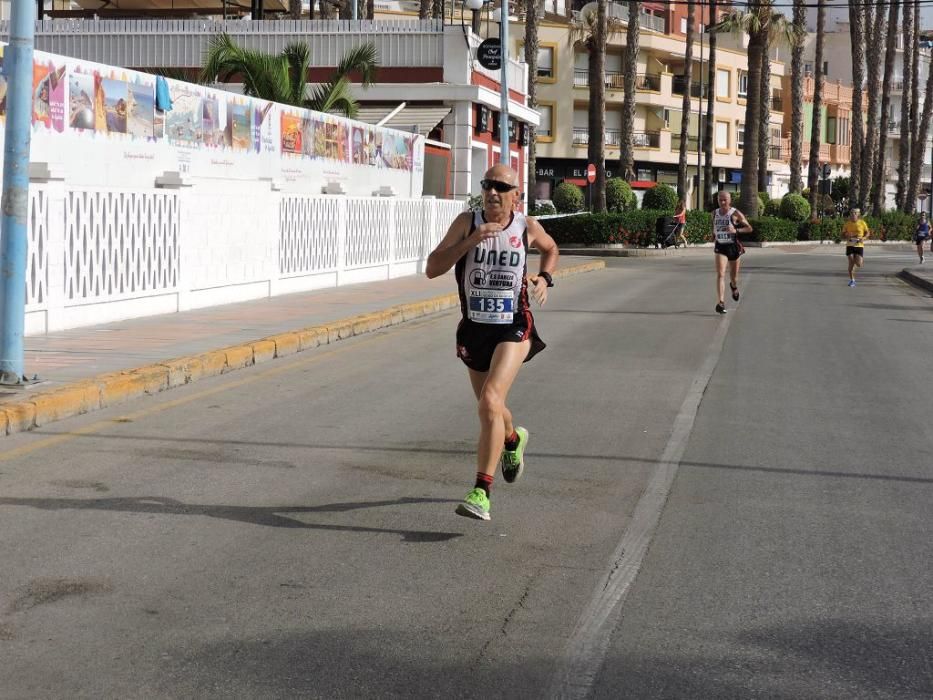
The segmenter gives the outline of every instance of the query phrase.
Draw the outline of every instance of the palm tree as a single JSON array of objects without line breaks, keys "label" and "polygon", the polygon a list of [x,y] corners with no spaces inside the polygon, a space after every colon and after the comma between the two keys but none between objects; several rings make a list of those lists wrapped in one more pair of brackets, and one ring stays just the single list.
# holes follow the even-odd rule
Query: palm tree
[{"label": "palm tree", "polygon": [[[868,77],[868,108],[865,132],[864,156],[861,162],[861,182],[862,186],[860,207],[864,210],[871,200],[873,191],[876,186],[874,175],[878,144],[881,78],[882,61],[877,60],[866,61]],[[865,13],[866,43],[871,57],[880,57],[883,46],[883,39],[886,33],[886,18],[883,11],[883,0],[878,0],[877,8],[873,8],[870,2],[866,2]]]},{"label": "palm tree", "polygon": [[905,197],[906,211],[913,213],[918,193],[921,161],[925,150],[924,142],[920,140],[920,107],[919,103],[920,83],[919,75],[920,51],[920,2],[914,2],[914,42],[911,49],[913,55],[912,66],[912,77],[913,89],[910,108],[911,140],[912,147],[909,159],[908,178],[908,189]]},{"label": "palm tree", "polygon": [[622,115],[622,130],[620,148],[620,167],[624,178],[629,181],[634,180],[634,140],[633,136],[635,108],[635,92],[637,73],[637,58],[639,49],[640,29],[639,22],[641,10],[641,2],[629,1],[628,6],[628,23],[626,37],[624,77],[624,95]]},{"label": "palm tree", "polygon": [[[702,144],[704,164],[703,181],[698,200],[700,209],[704,210],[710,206],[713,183],[713,136],[715,104],[715,93],[714,89],[716,74],[717,37],[716,31],[706,32],[707,28],[717,24],[717,0],[709,0],[708,22],[704,23],[704,33],[709,33],[709,53],[707,70],[706,97],[707,101]],[[701,89],[699,99],[702,103],[703,94]]]},{"label": "palm tree", "polygon": [[931,122],[933,115],[933,70],[929,70],[925,90],[925,95],[917,139],[914,143],[918,145],[912,150],[911,159],[910,188],[907,196],[911,201],[915,201],[919,188],[921,174],[926,147],[928,141]]},{"label": "palm tree", "polygon": [[[682,113],[680,133],[679,162],[677,184],[678,197],[686,200],[687,168],[687,158],[689,134],[689,116],[692,111],[692,83],[693,49],[696,21],[694,0],[689,0],[688,5],[687,25],[684,68],[684,88],[682,102]],[[702,197],[698,190],[697,195],[698,208],[702,206]]]},{"label": "palm tree", "polygon": [[607,0],[598,0],[596,11],[590,5],[572,24],[569,39],[571,45],[584,47],[588,54],[589,115],[588,152],[589,162],[595,164],[597,172],[594,187],[594,201],[592,205],[596,211],[605,211],[605,79],[604,70],[606,45],[610,35],[617,33],[620,25],[616,19],[609,20]]},{"label": "palm tree", "polygon": [[373,85],[376,69],[376,48],[371,44],[365,44],[347,53],[328,82],[314,86],[308,94],[307,76],[310,65],[310,50],[307,44],[299,42],[289,44],[278,56],[239,47],[227,34],[223,33],[211,38],[199,82],[230,82],[232,78],[239,77],[243,83],[243,94],[271,101],[327,113],[339,113],[351,118],[356,115],[359,106],[350,93],[350,73],[358,72],[363,86]]},{"label": "palm tree", "polygon": [[[791,143],[790,166],[790,192],[800,194],[803,188],[803,182],[801,174],[802,164],[802,147],[804,130],[803,100],[804,96],[803,61],[804,41],[796,41],[792,48],[791,75],[792,94]],[[795,33],[802,37],[806,31],[806,8],[804,0],[793,0],[793,24]]]},{"label": "palm tree", "polygon": [[[747,49],[748,75],[744,144],[743,148],[741,197],[745,215],[754,219],[758,214],[759,165],[762,146],[761,131],[768,128],[769,109],[765,110],[763,95],[770,99],[770,63],[767,77],[762,75],[771,45],[781,36],[791,43],[798,40],[792,26],[783,15],[775,12],[772,0],[763,2],[749,2],[747,12],[732,12],[715,25],[714,31],[745,33],[749,36]],[[763,147],[767,149],[767,135]]]},{"label": "palm tree", "polygon": [[773,41],[772,37],[777,24],[773,21],[769,24],[772,28],[768,42],[762,54],[761,76],[760,89],[761,115],[758,123],[759,137],[758,172],[757,191],[767,191],[768,185],[768,167],[770,151],[770,123],[772,92],[771,87],[771,68],[770,51]]},{"label": "palm tree", "polygon": [[889,129],[890,91],[893,75],[895,54],[896,50],[897,26],[900,4],[899,0],[893,0],[889,6],[889,13],[886,36],[886,43],[881,106],[881,128],[879,134],[879,144],[873,179],[875,183],[872,199],[872,207],[875,215],[880,215],[884,210],[887,186],[886,161],[887,136]]},{"label": "palm tree", "polygon": [[823,55],[825,32],[825,0],[818,0],[814,82],[809,160],[808,165],[808,186],[810,190],[810,198],[811,212],[816,213],[819,199],[818,182],[820,175],[820,169],[819,154],[821,142],[822,110],[822,98],[824,78],[823,67]]},{"label": "palm tree", "polygon": [[865,9],[861,3],[849,3],[850,34],[852,59],[853,92],[851,152],[849,202],[854,207],[858,207],[863,200],[862,162],[865,143],[863,105],[863,93],[865,81],[865,30],[864,25]]},{"label": "palm tree", "polygon": [[903,80],[900,115],[900,133],[896,198],[896,207],[903,211],[908,211],[906,207],[906,195],[908,187],[909,171],[909,156],[911,144],[912,129],[909,117],[913,91],[913,52],[912,48],[916,40],[914,36],[914,13],[912,9],[910,0],[905,0],[904,9],[903,42],[904,40]]},{"label": "palm tree", "polygon": [[302,4],[301,0],[289,0],[288,4],[289,10],[289,17],[292,19],[297,20],[301,19],[302,13]]},{"label": "palm tree", "polygon": [[[527,96],[528,106],[533,109],[537,106],[536,94],[537,82],[538,32],[539,19],[538,14],[538,0],[526,0],[525,9],[524,54],[528,72],[528,85]],[[535,130],[533,126],[526,124],[527,134],[527,164],[529,176],[529,191],[527,195],[529,207],[533,207],[536,197],[535,193],[536,171],[536,153]]]},{"label": "palm tree", "polygon": [[419,19],[424,20],[428,19],[431,14],[432,4],[432,0],[420,0],[419,7]]}]

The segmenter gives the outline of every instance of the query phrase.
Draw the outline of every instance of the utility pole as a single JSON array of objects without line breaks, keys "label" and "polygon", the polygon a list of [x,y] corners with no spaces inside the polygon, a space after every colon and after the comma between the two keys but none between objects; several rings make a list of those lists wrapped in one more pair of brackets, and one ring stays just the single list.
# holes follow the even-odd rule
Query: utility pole
[{"label": "utility pole", "polygon": [[35,5],[31,0],[12,0],[9,42],[4,54],[3,69],[7,84],[7,107],[3,166],[2,215],[0,219],[0,385],[18,385],[23,383],[25,306],[26,295],[27,239],[29,171],[32,107],[33,57]]},{"label": "utility pole", "polygon": [[509,0],[501,0],[500,37],[501,68],[500,81],[501,92],[500,97],[500,163],[510,165],[509,107],[508,82],[507,76],[509,57]]}]

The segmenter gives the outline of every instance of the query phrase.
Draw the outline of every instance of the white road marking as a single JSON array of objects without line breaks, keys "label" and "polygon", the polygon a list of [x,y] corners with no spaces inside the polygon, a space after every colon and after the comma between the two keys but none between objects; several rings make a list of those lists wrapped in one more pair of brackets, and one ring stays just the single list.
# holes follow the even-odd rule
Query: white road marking
[{"label": "white road marking", "polygon": [[[612,632],[617,626],[625,599],[637,575],[652,540],[689,439],[703,395],[719,360],[735,309],[720,320],[720,326],[707,352],[707,356],[695,376],[673,424],[673,431],[659,461],[657,469],[635,507],[632,519],[622,536],[613,556],[609,571],[577,623],[551,682],[547,698],[585,698],[589,696],[607,653]],[[750,275],[746,275],[743,293],[747,290]]]}]

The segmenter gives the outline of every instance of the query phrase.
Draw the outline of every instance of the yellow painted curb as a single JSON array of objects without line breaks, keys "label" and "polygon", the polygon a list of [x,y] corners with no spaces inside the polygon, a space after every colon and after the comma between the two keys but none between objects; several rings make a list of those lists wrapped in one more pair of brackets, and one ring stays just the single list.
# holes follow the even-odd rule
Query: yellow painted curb
[{"label": "yellow painted curb", "polygon": [[[396,305],[382,311],[368,313],[192,356],[185,356],[134,369],[108,373],[39,393],[24,396],[19,402],[0,403],[0,436],[28,430],[54,421],[100,409],[218,375],[300,352],[459,306],[458,293],[448,293],[428,300]],[[606,268],[605,260],[596,260],[559,269],[553,277],[560,278]]]}]

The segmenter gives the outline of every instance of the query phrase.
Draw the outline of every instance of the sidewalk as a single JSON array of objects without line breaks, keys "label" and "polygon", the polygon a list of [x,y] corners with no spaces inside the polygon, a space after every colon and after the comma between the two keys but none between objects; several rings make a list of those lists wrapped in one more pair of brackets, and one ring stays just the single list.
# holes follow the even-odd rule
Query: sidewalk
[{"label": "sidewalk", "polygon": [[[901,278],[914,286],[933,294],[933,267],[933,263],[929,264],[918,265],[919,264],[903,269],[899,275]],[[932,253],[929,258],[933,258]]]},{"label": "sidewalk", "polygon": [[[459,302],[452,273],[431,281],[420,275],[379,282],[354,285],[76,329],[25,339],[25,372],[28,377],[38,376],[38,382],[22,388],[0,387],[0,436],[11,434],[216,375],[257,364],[458,306]],[[605,261],[582,258],[565,259],[554,278],[605,268]]]}]

